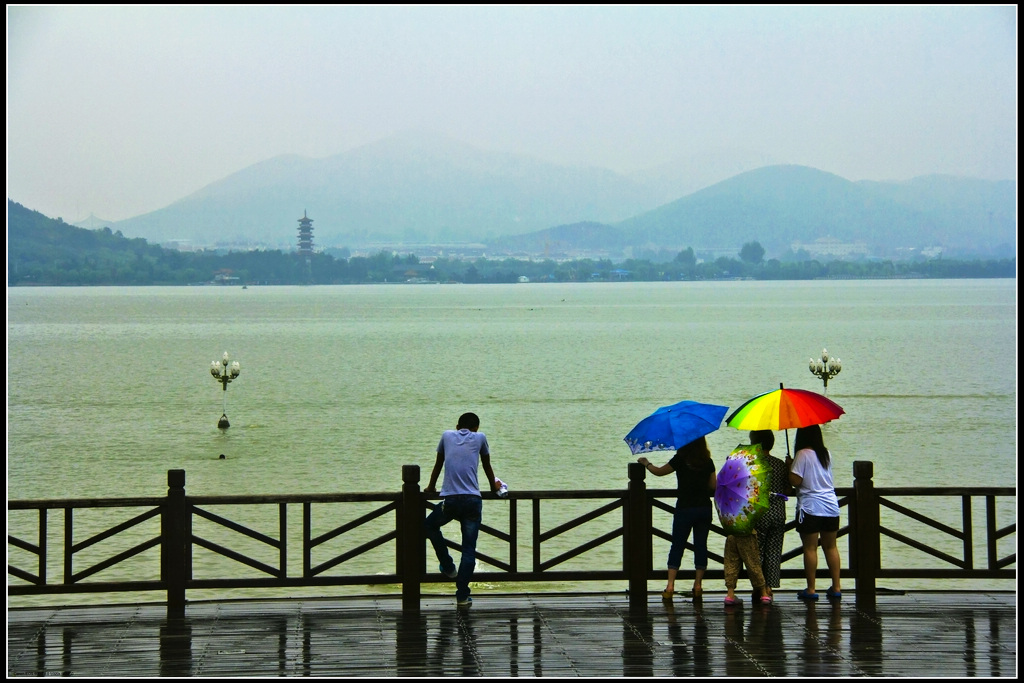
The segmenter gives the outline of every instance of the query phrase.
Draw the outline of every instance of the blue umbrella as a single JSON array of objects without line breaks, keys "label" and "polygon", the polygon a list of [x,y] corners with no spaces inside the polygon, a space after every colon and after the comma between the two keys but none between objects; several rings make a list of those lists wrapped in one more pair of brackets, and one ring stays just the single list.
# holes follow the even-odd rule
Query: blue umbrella
[{"label": "blue umbrella", "polygon": [[652,414],[639,422],[624,439],[633,454],[644,453],[662,450],[675,450],[699,438],[719,429],[728,410],[728,406],[721,406],[690,401],[682,401],[676,404],[661,407]]}]

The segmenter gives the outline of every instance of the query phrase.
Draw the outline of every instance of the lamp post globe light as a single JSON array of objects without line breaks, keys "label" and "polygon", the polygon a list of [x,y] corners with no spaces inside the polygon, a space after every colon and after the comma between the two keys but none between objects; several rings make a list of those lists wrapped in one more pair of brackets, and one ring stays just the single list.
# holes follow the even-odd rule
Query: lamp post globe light
[{"label": "lamp post globe light", "polygon": [[218,427],[223,429],[229,428],[230,424],[226,415],[226,392],[228,384],[239,376],[240,372],[240,365],[238,361],[231,362],[227,350],[220,361],[212,361],[210,371],[215,380],[220,382],[224,391],[223,398],[224,403],[222,416],[218,422]]},{"label": "lamp post globe light", "polygon": [[839,374],[842,368],[840,359],[836,358],[830,358],[826,349],[823,348],[820,360],[810,359],[809,370],[815,375],[823,381],[825,393],[827,390],[828,380]]}]

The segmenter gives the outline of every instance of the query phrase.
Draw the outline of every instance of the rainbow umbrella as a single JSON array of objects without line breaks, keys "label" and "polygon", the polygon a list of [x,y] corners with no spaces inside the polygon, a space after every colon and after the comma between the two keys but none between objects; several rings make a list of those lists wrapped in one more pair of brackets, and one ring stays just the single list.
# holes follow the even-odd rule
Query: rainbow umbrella
[{"label": "rainbow umbrella", "polygon": [[[785,430],[822,424],[838,418],[845,413],[844,409],[823,395],[808,390],[794,389],[786,389],[780,382],[780,388],[751,398],[736,409],[726,420],[726,424],[740,430]],[[787,455],[789,451],[788,434],[787,430]]]}]

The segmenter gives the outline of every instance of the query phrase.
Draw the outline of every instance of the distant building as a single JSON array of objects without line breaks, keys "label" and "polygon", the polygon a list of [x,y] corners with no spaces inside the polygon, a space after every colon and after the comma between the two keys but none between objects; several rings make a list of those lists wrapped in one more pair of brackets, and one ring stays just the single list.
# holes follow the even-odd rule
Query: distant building
[{"label": "distant building", "polygon": [[299,242],[299,252],[307,257],[311,256],[313,252],[313,228],[312,226],[313,220],[308,218],[304,209],[304,216],[298,220],[299,224],[298,230]]},{"label": "distant building", "polygon": [[231,275],[231,270],[224,269],[215,273],[214,278],[214,284],[227,285],[236,284],[240,281],[239,277]]},{"label": "distant building", "polygon": [[865,256],[869,254],[867,244],[863,242],[844,243],[835,238],[829,236],[816,239],[813,243],[806,243],[795,241],[791,244],[791,249],[794,253],[804,250],[813,258],[834,258],[841,259],[845,257],[860,256]]},{"label": "distant building", "polygon": [[184,252],[194,252],[200,250],[193,245],[191,240],[187,239],[171,239],[160,243],[160,246],[167,249],[171,249]]}]

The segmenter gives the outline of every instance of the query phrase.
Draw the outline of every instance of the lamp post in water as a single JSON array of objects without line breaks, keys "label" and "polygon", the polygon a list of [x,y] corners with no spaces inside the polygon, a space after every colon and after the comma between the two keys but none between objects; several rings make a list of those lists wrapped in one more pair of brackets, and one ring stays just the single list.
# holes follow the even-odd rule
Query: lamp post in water
[{"label": "lamp post in water", "polygon": [[815,375],[823,381],[825,393],[827,390],[827,385],[829,380],[841,372],[841,361],[837,358],[830,358],[826,349],[823,348],[820,360],[810,359],[809,370]]},{"label": "lamp post in water", "polygon": [[224,429],[228,428],[230,424],[226,415],[226,392],[228,384],[239,376],[240,372],[240,365],[238,361],[231,362],[227,350],[220,361],[212,361],[210,371],[215,380],[221,383],[224,393],[224,403],[222,416],[218,422],[218,427]]}]

